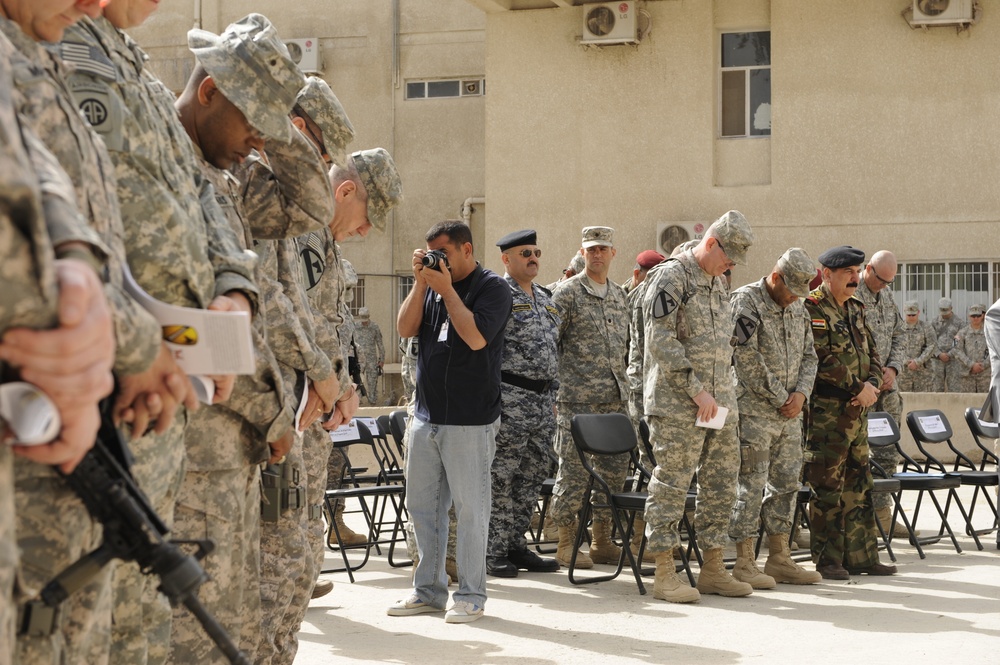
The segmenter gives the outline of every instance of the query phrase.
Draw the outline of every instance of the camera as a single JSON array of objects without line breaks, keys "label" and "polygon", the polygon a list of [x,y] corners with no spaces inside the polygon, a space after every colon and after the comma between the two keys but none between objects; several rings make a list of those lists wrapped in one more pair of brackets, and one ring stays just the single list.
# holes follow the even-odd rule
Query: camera
[{"label": "camera", "polygon": [[447,255],[442,250],[430,250],[422,257],[421,262],[424,267],[433,269],[440,272],[441,270],[440,264],[443,263],[450,266],[447,259]]}]

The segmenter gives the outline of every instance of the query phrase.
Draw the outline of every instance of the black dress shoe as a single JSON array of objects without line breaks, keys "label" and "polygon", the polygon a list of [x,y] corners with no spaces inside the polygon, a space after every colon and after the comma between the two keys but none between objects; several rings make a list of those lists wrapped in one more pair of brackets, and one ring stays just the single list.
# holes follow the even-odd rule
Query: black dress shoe
[{"label": "black dress shoe", "polygon": [[545,559],[540,557],[532,551],[525,549],[524,550],[510,551],[507,558],[512,565],[518,569],[530,572],[557,572],[560,568],[559,563],[554,559]]},{"label": "black dress shoe", "polygon": [[518,568],[506,557],[498,557],[488,556],[486,559],[486,571],[488,575],[496,577],[507,578],[514,578],[518,576]]},{"label": "black dress shoe", "polygon": [[847,569],[850,574],[857,575],[865,574],[875,576],[887,576],[894,575],[897,571],[896,566],[879,563],[876,563],[868,567],[848,567]]},{"label": "black dress shoe", "polygon": [[832,562],[820,562],[816,567],[816,571],[820,573],[823,579],[836,580],[850,580],[850,573],[840,563]]}]

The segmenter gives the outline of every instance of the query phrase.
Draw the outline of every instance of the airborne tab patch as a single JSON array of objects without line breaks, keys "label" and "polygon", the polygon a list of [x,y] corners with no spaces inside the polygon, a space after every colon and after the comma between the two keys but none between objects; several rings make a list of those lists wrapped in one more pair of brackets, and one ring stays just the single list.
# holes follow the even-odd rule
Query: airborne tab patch
[{"label": "airborne tab patch", "polygon": [[671,314],[677,307],[680,302],[680,294],[674,285],[669,283],[657,293],[654,299],[652,309],[652,314],[655,319],[662,318]]},{"label": "airborne tab patch", "polygon": [[811,323],[812,329],[817,330],[827,330],[828,328],[826,320],[821,318],[815,318],[811,319]]}]

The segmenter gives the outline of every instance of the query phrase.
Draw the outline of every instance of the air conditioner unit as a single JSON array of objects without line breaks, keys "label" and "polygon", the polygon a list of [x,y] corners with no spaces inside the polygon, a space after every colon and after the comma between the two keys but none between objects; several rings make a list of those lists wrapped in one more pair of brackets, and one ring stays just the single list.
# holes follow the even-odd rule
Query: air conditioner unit
[{"label": "air conditioner unit", "polygon": [[974,0],[913,0],[912,18],[911,25],[948,25],[970,23],[974,20]]},{"label": "air conditioner unit", "polygon": [[638,43],[637,18],[637,11],[636,2],[627,1],[583,5],[583,28],[581,42],[587,44],[615,44]]},{"label": "air conditioner unit", "polygon": [[314,37],[312,38],[301,38],[285,40],[285,44],[292,59],[304,73],[316,73],[321,71],[322,65],[320,57],[319,39]]},{"label": "air conditioner unit", "polygon": [[692,240],[700,240],[704,235],[710,225],[710,222],[662,222],[657,224],[656,246],[665,256],[669,256],[677,246]]}]

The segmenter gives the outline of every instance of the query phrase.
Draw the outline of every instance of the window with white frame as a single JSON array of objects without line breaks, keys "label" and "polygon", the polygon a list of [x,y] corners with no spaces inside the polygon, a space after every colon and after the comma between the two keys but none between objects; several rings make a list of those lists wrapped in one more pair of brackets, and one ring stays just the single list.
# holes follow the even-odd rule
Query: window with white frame
[{"label": "window with white frame", "polygon": [[397,311],[406,298],[414,285],[414,277],[410,275],[397,276]]},{"label": "window with white frame", "polygon": [[893,285],[894,299],[900,307],[908,300],[916,300],[919,304],[923,319],[929,321],[937,316],[939,298],[944,297],[951,298],[955,314],[964,320],[971,305],[979,304],[989,306],[1000,297],[1000,261],[958,261],[952,262],[918,263],[900,263]]},{"label": "window with white frame", "polygon": [[366,307],[365,286],[365,278],[361,276],[358,276],[356,285],[353,289],[353,297],[349,304],[350,312],[354,316],[358,316],[358,310],[362,307]]},{"label": "window with white frame", "polygon": [[475,97],[485,95],[485,78],[472,78],[470,79],[428,80],[414,80],[406,82],[406,100],[461,97]]},{"label": "window with white frame", "polygon": [[771,135],[771,47],[769,31],[724,33],[721,36],[720,117],[720,136],[729,138],[767,136]]}]

